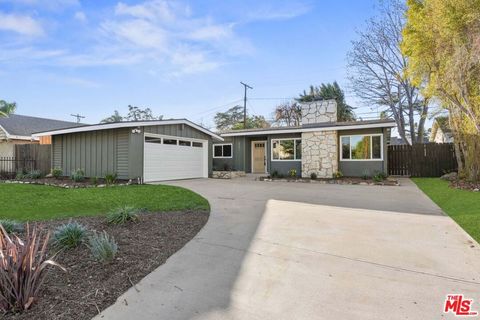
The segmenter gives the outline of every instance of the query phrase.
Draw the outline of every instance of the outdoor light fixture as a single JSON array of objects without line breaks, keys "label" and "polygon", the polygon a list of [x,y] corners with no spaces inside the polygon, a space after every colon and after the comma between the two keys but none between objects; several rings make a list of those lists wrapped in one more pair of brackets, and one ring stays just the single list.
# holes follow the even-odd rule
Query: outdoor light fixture
[{"label": "outdoor light fixture", "polygon": [[132,129],[132,133],[134,134],[141,133],[141,131],[140,127],[136,127],[138,128]]}]

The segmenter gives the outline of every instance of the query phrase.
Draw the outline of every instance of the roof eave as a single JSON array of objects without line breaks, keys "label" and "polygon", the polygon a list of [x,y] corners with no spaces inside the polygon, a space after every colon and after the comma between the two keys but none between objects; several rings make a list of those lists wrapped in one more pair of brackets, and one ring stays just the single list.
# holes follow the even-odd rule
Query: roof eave
[{"label": "roof eave", "polygon": [[384,128],[392,128],[396,126],[395,122],[386,122],[388,123],[364,124],[351,125],[335,126],[315,127],[305,128],[285,129],[271,130],[263,130],[243,132],[230,132],[221,134],[222,137],[245,136],[276,134],[298,133],[307,132],[329,131],[333,130],[338,131],[356,129]]}]

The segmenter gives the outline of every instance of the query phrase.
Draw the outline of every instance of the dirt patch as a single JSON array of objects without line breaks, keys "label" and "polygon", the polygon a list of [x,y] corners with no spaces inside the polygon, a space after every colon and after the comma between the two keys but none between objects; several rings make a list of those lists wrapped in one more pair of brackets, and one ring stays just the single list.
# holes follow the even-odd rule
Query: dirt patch
[{"label": "dirt patch", "polygon": [[332,179],[317,178],[319,179],[301,178],[282,178],[264,177],[260,177],[259,180],[264,181],[270,182],[275,181],[287,182],[308,183],[329,184],[352,185],[376,185],[395,186],[399,186],[400,184],[398,180],[390,177],[382,181],[375,181],[372,179],[365,179],[358,177],[344,177],[336,179],[330,178]]},{"label": "dirt patch", "polygon": [[455,180],[450,182],[450,187],[459,189],[472,191],[477,192],[479,192],[480,190],[480,182],[475,182],[463,180],[458,179],[460,180]]},{"label": "dirt patch", "polygon": [[[90,319],[115,302],[120,295],[156,268],[166,262],[169,257],[180,249],[198,233],[208,220],[209,213],[204,211],[191,211],[187,212],[177,212],[141,214],[138,222],[121,225],[109,225],[105,223],[104,217],[89,217],[74,219],[87,226],[90,230],[105,231],[114,237],[118,244],[119,250],[114,262],[106,265],[93,260],[87,247],[83,245],[73,250],[60,253],[55,260],[67,268],[69,272],[65,273],[57,269],[51,269],[46,279],[37,303],[30,309],[20,314],[3,314],[0,318],[7,320],[43,319],[47,320],[66,319],[77,320]],[[52,229],[70,219],[37,223],[42,229]]]}]

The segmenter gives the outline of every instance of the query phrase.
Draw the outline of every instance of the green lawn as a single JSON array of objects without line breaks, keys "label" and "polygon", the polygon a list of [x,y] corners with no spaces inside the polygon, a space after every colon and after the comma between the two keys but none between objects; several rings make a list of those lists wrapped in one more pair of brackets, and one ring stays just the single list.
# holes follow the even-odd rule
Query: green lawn
[{"label": "green lawn", "polygon": [[104,214],[111,209],[121,205],[128,205],[140,208],[144,208],[152,212],[196,209],[209,210],[208,201],[199,195],[189,190],[179,187],[159,185],[139,185],[97,188],[68,189],[39,185],[15,184],[0,184],[0,219],[5,218],[20,220],[39,220]]},{"label": "green lawn", "polygon": [[451,217],[466,231],[478,242],[480,242],[480,193],[469,191],[450,188],[449,183],[438,178],[411,178],[425,194],[426,194],[446,213]]}]

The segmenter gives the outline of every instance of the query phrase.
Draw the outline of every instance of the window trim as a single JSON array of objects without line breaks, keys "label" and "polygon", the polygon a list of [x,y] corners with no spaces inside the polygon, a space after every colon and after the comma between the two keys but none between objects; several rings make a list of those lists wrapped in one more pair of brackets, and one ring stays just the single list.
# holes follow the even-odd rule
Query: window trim
[{"label": "window trim", "polygon": [[[355,162],[368,161],[384,161],[384,152],[383,133],[378,133],[374,134],[364,134],[344,135],[340,135],[339,138],[339,147],[340,161],[347,162],[351,161]],[[363,137],[367,136],[370,137],[370,159],[352,159],[351,138],[352,137],[357,137],[359,136]],[[382,157],[373,159],[373,150],[372,137],[374,137],[375,136],[380,136],[380,146],[381,146],[380,150],[381,156]],[[342,142],[342,138],[344,138],[345,137],[349,137],[350,143],[350,158],[348,159],[344,159],[343,157]]]},{"label": "window trim", "polygon": [[301,137],[299,138],[275,138],[270,140],[271,162],[272,161],[277,161],[281,162],[290,161],[299,162],[297,161],[302,161],[302,159],[296,159],[296,142],[294,142],[294,158],[292,159],[274,159],[273,156],[273,148],[274,142],[278,141],[291,140],[295,140],[293,141],[300,140],[302,143],[302,139]]},{"label": "window trim", "polygon": [[[233,143],[224,143],[220,144],[213,144],[212,146],[213,158],[220,159],[229,159],[233,158]],[[231,148],[231,155],[226,157],[224,156],[223,155],[223,146],[226,146],[224,145],[229,145]],[[215,147],[218,146],[222,146],[222,156],[215,156]]]}]

